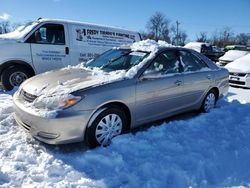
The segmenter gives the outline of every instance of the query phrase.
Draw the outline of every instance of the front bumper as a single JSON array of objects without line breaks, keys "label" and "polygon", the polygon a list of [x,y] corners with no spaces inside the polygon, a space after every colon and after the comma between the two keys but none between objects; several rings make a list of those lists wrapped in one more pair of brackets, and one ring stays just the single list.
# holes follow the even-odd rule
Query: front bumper
[{"label": "front bumper", "polygon": [[25,106],[23,105],[21,100],[17,99],[14,95],[14,110],[15,114],[14,116],[17,123],[27,131],[35,138],[45,143],[50,144],[64,144],[83,141],[84,139],[85,131],[89,120],[93,110],[83,111],[70,111],[68,110],[59,112],[59,114],[54,118],[46,118],[37,116],[30,113],[25,110]]},{"label": "front bumper", "polygon": [[246,88],[250,88],[250,77],[246,76],[249,74],[243,73],[230,73],[229,80],[230,85],[233,86],[241,87]]}]

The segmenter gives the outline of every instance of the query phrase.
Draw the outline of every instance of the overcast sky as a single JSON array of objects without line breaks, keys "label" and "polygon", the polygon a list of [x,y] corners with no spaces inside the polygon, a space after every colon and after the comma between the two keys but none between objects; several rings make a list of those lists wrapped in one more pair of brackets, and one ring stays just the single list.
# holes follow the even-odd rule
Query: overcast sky
[{"label": "overcast sky", "polygon": [[116,26],[137,31],[144,31],[149,17],[157,11],[164,13],[168,19],[175,23],[177,19],[180,23],[180,27],[187,32],[190,40],[195,39],[197,34],[202,31],[212,34],[216,29],[220,29],[226,26],[231,27],[232,31],[237,34],[241,32],[250,33],[250,0],[122,0],[43,0],[39,1],[35,0],[0,0],[0,20],[9,20],[12,22],[23,22],[29,20],[33,20],[39,17],[48,18],[58,18],[82,21],[96,23],[106,25]]}]

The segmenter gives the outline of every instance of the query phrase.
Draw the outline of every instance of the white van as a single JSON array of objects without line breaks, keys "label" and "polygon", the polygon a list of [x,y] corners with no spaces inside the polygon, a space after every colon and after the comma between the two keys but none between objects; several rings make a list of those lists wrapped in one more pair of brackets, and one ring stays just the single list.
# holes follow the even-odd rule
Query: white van
[{"label": "white van", "polygon": [[73,21],[49,19],[38,19],[37,21],[31,22],[24,26],[21,26],[13,32],[0,35],[0,83],[4,89],[11,90],[14,86],[18,86],[26,79],[34,75],[51,70],[61,68],[70,65],[75,65],[89,60],[113,47],[132,43],[141,40],[141,37],[139,33],[117,28]]}]

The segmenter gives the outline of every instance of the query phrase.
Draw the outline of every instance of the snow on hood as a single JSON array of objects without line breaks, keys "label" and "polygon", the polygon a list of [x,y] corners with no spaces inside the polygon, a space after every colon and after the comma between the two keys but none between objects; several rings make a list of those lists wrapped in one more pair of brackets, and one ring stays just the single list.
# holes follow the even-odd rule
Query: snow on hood
[{"label": "snow on hood", "polygon": [[[146,51],[151,53],[145,59],[138,64],[134,66],[127,71],[123,70],[109,72],[105,72],[98,68],[90,69],[85,67],[85,64],[80,64],[76,66],[69,66],[60,70],[47,72],[29,79],[23,83],[20,87],[19,92],[23,89],[27,92],[34,95],[39,97],[32,103],[27,103],[26,107],[31,109],[32,112],[37,111],[41,116],[50,117],[54,117],[59,109],[54,108],[58,102],[58,101],[72,97],[71,93],[78,90],[105,84],[112,82],[119,81],[125,79],[132,79],[137,73],[139,69],[145,65],[150,59],[155,57],[155,55],[160,48],[165,47],[169,47],[173,46],[163,41],[144,40],[132,44],[130,47],[132,51]],[[41,110],[42,105],[43,109]]]},{"label": "snow on hood", "polygon": [[250,53],[246,55],[237,59],[234,61],[226,65],[225,68],[226,68],[230,71],[228,72],[235,72],[250,73]]},{"label": "snow on hood", "polygon": [[225,53],[222,57],[219,58],[219,60],[224,61],[230,61],[230,62],[235,60],[249,53],[248,51],[234,50],[229,50],[229,51]]},{"label": "snow on hood", "polygon": [[208,46],[211,44],[200,42],[190,42],[183,47],[186,48],[192,49],[200,53],[201,51],[201,47],[203,44]]}]

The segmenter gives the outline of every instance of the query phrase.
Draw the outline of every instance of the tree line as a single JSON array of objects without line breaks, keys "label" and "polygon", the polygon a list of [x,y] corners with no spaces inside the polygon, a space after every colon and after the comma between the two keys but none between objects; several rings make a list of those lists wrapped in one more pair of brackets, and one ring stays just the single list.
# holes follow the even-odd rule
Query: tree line
[{"label": "tree line", "polygon": [[[167,18],[164,14],[160,12],[156,12],[151,16],[147,22],[145,27],[146,31],[141,32],[143,39],[153,39],[157,41],[159,40],[163,40],[171,44],[175,45],[182,46],[186,44],[188,40],[188,36],[185,30],[179,27],[179,21],[173,22]],[[240,33],[236,35],[230,27],[226,27],[222,29],[217,29],[209,36],[206,31],[202,31],[196,35],[195,41],[200,42],[206,42],[219,47],[224,47],[227,45],[246,45],[250,46],[250,33]],[[0,34],[7,33],[15,29],[22,24],[18,23],[12,24],[7,20],[0,21]]]}]

